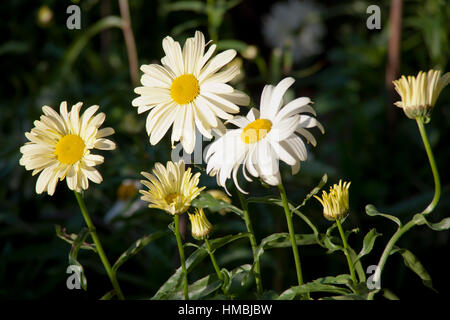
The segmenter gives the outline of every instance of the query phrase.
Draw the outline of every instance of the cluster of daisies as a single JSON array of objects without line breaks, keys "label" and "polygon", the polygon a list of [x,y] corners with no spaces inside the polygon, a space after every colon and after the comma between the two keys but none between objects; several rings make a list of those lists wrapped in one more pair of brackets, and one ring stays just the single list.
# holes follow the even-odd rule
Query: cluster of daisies
[{"label": "cluster of daisies", "polygon": [[[179,141],[186,153],[193,153],[197,134],[212,139],[214,131],[219,137],[209,145],[206,157],[208,174],[217,177],[217,183],[226,189],[226,181],[232,177],[237,187],[243,192],[237,181],[238,169],[242,166],[242,174],[250,182],[252,177],[259,178],[271,185],[280,185],[279,159],[292,166],[292,174],[298,172],[301,162],[307,159],[307,151],[303,138],[313,145],[317,144],[315,138],[307,129],[317,126],[323,133],[323,126],[314,118],[315,112],[308,97],[297,98],[284,106],[282,97],[294,82],[294,78],[285,78],[277,86],[267,85],[262,91],[260,109],[253,108],[244,116],[239,116],[240,106],[247,106],[250,101],[249,96],[227,84],[240,73],[238,66],[230,63],[236,55],[236,51],[231,49],[215,55],[216,45],[206,41],[204,35],[197,31],[194,37],[187,39],[183,47],[169,36],[164,39],[162,45],[165,55],[161,60],[161,64],[142,65],[141,86],[134,89],[139,96],[131,102],[139,114],[147,111],[146,128],[151,145],[158,144],[171,127],[171,145]],[[52,196],[58,181],[66,179],[69,189],[79,192],[88,188],[89,181],[100,183],[103,179],[95,167],[104,162],[102,156],[91,153],[94,149],[115,150],[115,143],[105,138],[115,133],[112,128],[99,129],[105,119],[105,113],[95,114],[99,107],[94,105],[80,115],[81,103],[76,103],[68,113],[67,102],[62,102],[59,113],[47,105],[42,108],[44,115],[34,123],[35,127],[24,135],[29,140],[20,150],[23,155],[19,162],[28,170],[33,170],[33,175],[40,173],[36,186],[36,193],[46,192]],[[157,162],[152,174],[141,172],[147,180],[142,181],[149,191],[141,190],[143,200],[174,215],[186,212],[191,202],[203,188],[197,187],[200,173],[192,174],[182,161],[174,163],[170,161],[165,166]],[[225,124],[232,125],[236,128],[226,128]]]},{"label": "cluster of daisies", "polygon": [[[279,159],[291,166],[293,175],[299,171],[300,163],[308,158],[305,141],[315,146],[317,142],[308,129],[316,127],[323,133],[323,126],[316,120],[311,98],[301,97],[284,104],[283,97],[295,80],[290,77],[281,80],[276,86],[266,85],[262,91],[259,109],[251,108],[245,116],[238,115],[241,106],[248,106],[250,99],[247,95],[227,84],[241,72],[235,64],[230,64],[237,52],[231,49],[215,55],[216,45],[206,41],[203,34],[197,30],[193,38],[188,38],[183,47],[169,36],[163,40],[162,45],[165,55],[159,64],[142,65],[141,86],[134,89],[139,96],[131,102],[139,114],[147,112],[146,127],[151,145],[158,144],[171,127],[171,143],[180,142],[186,154],[193,152],[198,134],[212,140],[214,131],[220,136],[209,145],[206,155],[207,173],[216,177],[218,184],[226,189],[226,181],[232,178],[239,191],[246,193],[238,184],[237,174],[240,168],[245,179],[260,178],[267,184],[275,186],[281,184]],[[58,182],[66,179],[69,189],[79,192],[88,188],[90,182],[101,183],[102,177],[95,167],[105,161],[102,156],[91,153],[94,149],[115,150],[115,143],[105,138],[115,133],[112,128],[99,129],[105,119],[105,113],[95,114],[100,107],[92,105],[80,116],[81,101],[67,111],[67,102],[62,102],[59,113],[47,105],[42,108],[44,114],[25,135],[29,141],[19,149],[23,155],[19,162],[35,175],[40,173],[36,186],[36,193],[46,192],[52,196]],[[186,169],[183,160],[175,163],[169,161],[165,166],[157,162],[152,174],[143,172],[145,179],[143,183],[149,191],[141,190],[142,198],[150,203],[151,207],[160,208],[173,215],[184,213],[202,189],[197,187],[200,173],[192,175],[190,168]],[[414,116],[427,105],[434,105],[438,94],[449,81],[448,73],[441,77],[440,71],[432,71],[427,74],[421,72],[417,78],[401,79],[394,83],[402,98],[398,105]],[[228,129],[225,124],[235,126]]]}]

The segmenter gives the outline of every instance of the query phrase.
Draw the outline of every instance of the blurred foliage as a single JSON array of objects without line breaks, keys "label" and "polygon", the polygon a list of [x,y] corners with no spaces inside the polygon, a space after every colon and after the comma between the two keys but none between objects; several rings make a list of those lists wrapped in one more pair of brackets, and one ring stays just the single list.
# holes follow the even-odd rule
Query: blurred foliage
[{"label": "blurred foliage", "polygon": [[[68,290],[66,286],[69,244],[56,236],[55,225],[62,225],[69,235],[79,233],[84,224],[73,194],[61,182],[53,197],[34,194],[36,178],[19,165],[20,147],[25,141],[24,134],[40,116],[42,106],[47,104],[55,108],[66,99],[71,105],[81,100],[87,106],[98,104],[107,115],[106,125],[115,128],[116,151],[105,153],[105,163],[100,167],[104,182],[89,189],[84,196],[109,259],[113,262],[139,238],[168,228],[171,217],[157,210],[142,208],[130,216],[117,217],[111,222],[103,221],[105,214],[117,201],[117,190],[124,179],[140,179],[139,171],[149,171],[155,162],[169,160],[170,144],[167,137],[157,146],[151,147],[144,129],[145,117],[130,106],[134,95],[130,77],[118,3],[112,0],[42,1],[11,0],[0,2],[1,59],[0,146],[0,299],[66,298],[95,299],[102,297],[110,286],[100,261],[92,250],[80,250],[76,258],[83,266],[89,290]],[[363,243],[364,236],[375,227],[380,234],[365,265],[376,264],[386,241],[395,229],[383,219],[366,216],[364,208],[368,202],[402,219],[416,210],[421,210],[432,197],[432,177],[415,123],[404,116],[402,110],[393,106],[385,82],[389,20],[389,1],[378,1],[382,14],[382,30],[367,30],[366,25],[368,0],[321,1],[323,22],[327,29],[322,53],[293,64],[285,48],[270,48],[262,41],[262,19],[276,0],[195,1],[133,0],[129,4],[140,64],[158,62],[162,55],[161,41],[167,34],[182,42],[198,28],[217,42],[221,50],[232,47],[239,52],[244,74],[233,85],[252,96],[251,106],[257,106],[264,83],[275,83],[285,76],[292,75],[297,79],[292,96],[311,96],[319,119],[326,129],[325,135],[315,132],[319,146],[312,148],[299,174],[292,176],[287,168],[281,168],[290,202],[298,205],[326,172],[330,184],[341,178],[353,182],[350,191],[351,213],[345,225],[346,229],[359,228],[360,232],[349,235],[350,244]],[[402,74],[415,74],[420,70],[435,68],[446,70],[449,57],[450,6],[443,0],[404,0],[400,69]],[[127,298],[151,298],[179,266],[174,236],[157,237],[145,247],[135,246],[141,251],[121,267],[118,277]],[[412,249],[435,281],[434,288],[441,294],[449,294],[448,264],[442,264],[442,257],[449,250],[449,232],[432,232],[424,226],[414,229],[401,239],[399,247]],[[431,222],[442,220],[450,210],[450,151],[446,142],[450,137],[450,93],[444,90],[437,103],[428,131],[443,184],[443,193],[440,204],[430,218]],[[262,275],[265,288],[273,288],[279,294],[295,281],[295,272],[290,262],[290,248],[278,248],[261,255]],[[436,297],[435,291],[423,289],[421,282],[401,262],[401,254],[390,258],[382,279],[392,291],[384,294],[406,298],[417,297],[417,292],[428,298]],[[310,279],[347,272],[344,255],[324,255],[326,248],[300,246],[305,278]],[[251,203],[250,210],[259,242],[270,234],[285,232],[282,207]],[[238,276],[246,272],[253,256],[246,239],[239,239],[216,251],[218,263]],[[215,226],[212,238],[245,232],[245,226],[237,215],[210,213],[208,218]],[[311,200],[302,212],[324,233],[331,225],[322,217],[320,203]],[[82,30],[68,30],[66,8],[73,2],[82,8]],[[193,269],[189,276],[193,287],[198,279],[204,285],[205,270],[214,271],[205,258],[201,268]],[[276,191],[263,188],[254,183],[244,186],[253,197],[264,196]],[[201,184],[216,190],[215,180],[203,175]],[[308,231],[308,226],[300,219],[295,219],[297,233]],[[186,246],[187,256],[195,252],[195,248]],[[186,240],[195,242],[187,231]],[[233,204],[238,205],[237,196],[233,196]]]}]

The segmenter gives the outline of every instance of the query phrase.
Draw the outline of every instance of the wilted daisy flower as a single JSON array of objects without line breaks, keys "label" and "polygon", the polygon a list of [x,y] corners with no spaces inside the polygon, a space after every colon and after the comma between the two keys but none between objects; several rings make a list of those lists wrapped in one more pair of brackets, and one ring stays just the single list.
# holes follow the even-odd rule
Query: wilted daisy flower
[{"label": "wilted daisy flower", "polygon": [[192,236],[196,239],[200,240],[205,238],[211,231],[213,227],[212,225],[207,219],[202,208],[197,208],[196,207],[194,215],[189,213],[189,218],[191,222],[191,228]]},{"label": "wilted daisy flower", "polygon": [[334,221],[335,220],[339,220],[347,216],[349,211],[349,194],[348,190],[351,182],[346,182],[345,181],[343,185],[341,179],[338,184],[334,184],[330,189],[329,194],[323,190],[322,199],[314,194],[315,198],[319,200],[323,207],[323,214],[326,219]]},{"label": "wilted daisy flower", "polygon": [[292,56],[294,63],[304,58],[321,52],[322,48],[320,41],[325,33],[325,28],[320,18],[320,11],[316,4],[309,1],[290,0],[290,1],[273,5],[268,16],[264,17],[263,22],[263,32],[266,42],[271,46],[277,48],[282,48],[289,47],[292,51]]},{"label": "wilted daisy flower", "polygon": [[431,70],[426,73],[422,71],[418,73],[417,77],[411,76],[406,77],[404,76],[397,80],[393,81],[396,90],[401,97],[401,101],[396,102],[395,105],[403,109],[405,113],[409,118],[414,119],[418,117],[424,117],[428,120],[438,97],[443,88],[450,82],[450,73],[448,72],[442,76],[440,70]]},{"label": "wilted daisy flower", "polygon": [[[209,194],[216,200],[222,201],[226,203],[231,204],[232,202],[230,198],[229,198],[227,194],[220,190],[214,189],[210,189],[212,190],[207,190],[208,195]],[[231,210],[227,208],[223,208],[223,209],[218,210],[219,214],[224,215],[228,212],[231,212]]]},{"label": "wilted daisy flower", "polygon": [[114,219],[119,216],[128,217],[132,215],[136,212],[143,208],[147,207],[147,203],[140,199],[136,199],[137,194],[138,196],[138,191],[142,186],[139,180],[129,179],[124,179],[116,191],[117,198],[115,202],[111,208],[107,211],[104,217],[104,221],[107,223],[111,222]]},{"label": "wilted daisy flower", "polygon": [[315,115],[313,108],[309,105],[311,102],[310,98],[304,97],[293,100],[283,107],[283,96],[290,86],[294,83],[294,79],[289,77],[284,79],[275,87],[271,85],[265,85],[261,98],[260,111],[254,108],[250,110],[246,117],[240,116],[228,121],[240,128],[231,130],[210,145],[206,155],[207,171],[210,175],[216,175],[218,185],[226,188],[225,181],[233,175],[234,182],[240,191],[244,192],[239,186],[237,180],[237,173],[239,166],[243,164],[242,170],[245,178],[251,181],[246,171],[255,177],[260,177],[265,182],[271,185],[277,185],[281,183],[278,160],[280,159],[292,167],[292,173],[296,174],[300,168],[300,161],[307,160],[307,151],[304,143],[297,133],[304,137],[309,142],[315,146],[316,141],[312,134],[305,129],[317,126],[324,133],[323,127],[314,117],[300,113],[306,112]]},{"label": "wilted daisy flower", "polygon": [[165,167],[160,163],[156,163],[152,174],[145,172],[140,173],[149,180],[141,180],[141,183],[146,186],[149,190],[139,190],[142,195],[141,199],[148,202],[150,208],[158,208],[164,210],[172,215],[178,215],[183,213],[189,209],[192,200],[196,198],[205,187],[198,188],[200,173],[192,175],[191,168],[185,169],[185,162],[182,160],[176,163],[169,161]]},{"label": "wilted daisy flower", "polygon": [[89,107],[80,117],[81,101],[73,106],[69,113],[66,102],[61,102],[59,114],[47,105],[42,108],[44,114],[34,123],[35,127],[29,132],[25,133],[26,138],[30,141],[20,148],[22,155],[20,162],[27,170],[33,170],[32,175],[41,172],[36,184],[36,192],[40,194],[46,190],[49,195],[53,195],[58,181],[66,178],[69,189],[79,192],[88,188],[90,180],[96,183],[102,182],[102,175],[93,167],[104,162],[103,156],[91,154],[91,149],[110,150],[116,149],[115,143],[104,138],[113,134],[115,130],[108,128],[99,129],[106,117],[104,113],[94,114],[100,107],[96,105]]},{"label": "wilted daisy flower", "polygon": [[138,108],[138,114],[151,110],[147,118],[146,129],[150,137],[150,142],[153,146],[158,143],[173,124],[171,139],[172,145],[179,140],[187,153],[192,153],[195,143],[195,127],[203,136],[212,139],[211,130],[226,131],[220,119],[232,119],[232,114],[240,112],[238,105],[248,105],[250,97],[226,84],[240,73],[238,66],[233,66],[223,69],[236,55],[236,50],[227,50],[211,58],[217,46],[212,44],[205,53],[205,49],[208,45],[202,33],[197,31],[194,37],[187,39],[183,48],[170,37],[166,37],[162,44],[166,56],[161,59],[162,66],[156,64],[142,65],[141,69],[144,73],[141,79],[142,87],[136,87],[135,92],[141,96],[133,100],[132,105]]}]

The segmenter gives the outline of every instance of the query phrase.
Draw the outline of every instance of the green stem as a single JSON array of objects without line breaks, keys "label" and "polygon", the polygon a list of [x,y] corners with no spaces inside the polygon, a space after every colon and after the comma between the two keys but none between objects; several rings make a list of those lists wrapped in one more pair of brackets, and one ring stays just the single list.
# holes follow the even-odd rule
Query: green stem
[{"label": "green stem", "polygon": [[88,227],[91,236],[95,244],[97,252],[102,262],[114,289],[117,295],[120,300],[124,300],[124,296],[119,285],[116,277],[116,273],[113,271],[104,251],[93,224],[82,196],[79,192],[74,191],[75,195],[85,221]]},{"label": "green stem", "polygon": [[336,223],[338,227],[341,238],[343,242],[344,248],[344,252],[347,259],[348,264],[351,276],[353,281],[355,285],[358,283],[357,281],[355,272],[352,259],[351,260],[350,254],[348,249],[348,245],[346,237],[339,219],[336,219]]},{"label": "green stem", "polygon": [[241,193],[237,190],[238,195],[241,203],[244,219],[246,226],[247,230],[249,233],[249,239],[251,244],[254,260],[255,270],[254,270],[257,289],[258,294],[261,295],[263,292],[262,282],[261,275],[259,258],[256,253],[257,248],[257,244],[252,225],[249,214],[247,202]]},{"label": "green stem", "polygon": [[431,168],[434,180],[435,188],[435,193],[431,203],[428,206],[421,214],[427,214],[433,211],[437,204],[440,198],[441,191],[441,187],[439,173],[437,168],[432,150],[430,145],[428,139],[424,126],[423,120],[420,118],[416,119],[419,129],[423,143],[425,147]]},{"label": "green stem", "polygon": [[215,270],[218,277],[222,282],[223,278],[223,277],[220,271],[220,269],[218,265],[214,255],[211,247],[210,244],[209,240],[206,237],[205,240],[204,240],[209,252],[210,257]]},{"label": "green stem", "polygon": [[217,26],[215,22],[215,7],[214,0],[207,0],[207,10],[208,26],[208,30],[210,37],[213,42],[217,44],[218,40],[218,33]]},{"label": "green stem", "polygon": [[292,218],[292,214],[289,208],[289,205],[285,190],[282,181],[278,186],[282,201],[284,209],[290,237],[291,244],[294,257],[298,282],[299,286],[303,284],[303,280],[300,259],[298,249],[295,238],[295,234],[293,224]]},{"label": "green stem", "polygon": [[185,300],[189,300],[188,288],[187,273],[185,262],[184,250],[183,247],[180,234],[179,225],[179,215],[174,215],[175,231],[176,238],[180,257],[183,275],[184,281],[184,292]]},{"label": "green stem", "polygon": [[[437,204],[440,198],[441,190],[441,186],[440,181],[439,174],[434,158],[432,150],[429,143],[422,118],[416,118],[417,123],[426,152],[428,157],[434,180],[435,190],[434,196],[430,204],[419,214],[427,214],[433,211]],[[400,237],[411,228],[416,225],[414,218],[403,226],[398,229],[391,238],[385,248],[379,261],[378,266],[373,278],[375,283],[379,283],[383,269],[388,258],[395,244]]]}]

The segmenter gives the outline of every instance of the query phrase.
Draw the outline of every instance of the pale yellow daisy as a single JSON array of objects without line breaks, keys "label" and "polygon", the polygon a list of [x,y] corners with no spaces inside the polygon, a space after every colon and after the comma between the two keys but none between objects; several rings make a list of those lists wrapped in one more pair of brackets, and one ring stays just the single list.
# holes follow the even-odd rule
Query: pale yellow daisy
[{"label": "pale yellow daisy", "polygon": [[20,162],[27,170],[33,170],[32,175],[40,174],[36,184],[36,192],[39,194],[46,191],[49,195],[53,195],[58,181],[66,179],[69,189],[79,192],[88,188],[90,180],[96,183],[102,183],[102,175],[93,167],[104,162],[103,156],[90,153],[92,149],[112,150],[116,147],[115,143],[104,138],[113,134],[115,130],[108,128],[99,129],[106,117],[103,112],[93,116],[100,107],[96,105],[89,107],[80,117],[81,101],[73,106],[69,113],[66,102],[62,102],[60,106],[60,114],[47,105],[42,108],[44,114],[34,123],[35,127],[30,132],[26,132],[25,136],[30,141],[20,148],[22,155]]},{"label": "pale yellow daisy", "polygon": [[450,73],[448,72],[443,75],[440,70],[430,70],[427,72],[420,71],[416,77],[412,76],[404,77],[403,75],[400,79],[393,81],[396,90],[401,97],[401,101],[396,102],[395,105],[403,109],[405,113],[409,118],[414,119],[417,117],[425,117],[425,120],[429,120],[433,108],[439,95],[443,88],[449,84],[450,80]]},{"label": "pale yellow daisy", "polygon": [[142,86],[135,89],[136,93],[142,95],[132,100],[132,105],[138,108],[138,114],[151,110],[147,116],[146,129],[152,145],[157,144],[173,124],[171,139],[172,145],[179,140],[187,153],[192,153],[196,141],[195,128],[207,138],[212,139],[211,129],[224,133],[225,129],[221,119],[229,120],[233,118],[232,114],[238,113],[240,105],[249,105],[249,97],[241,91],[236,90],[226,83],[236,77],[240,72],[237,66],[224,67],[237,55],[235,50],[227,50],[211,58],[216,48],[215,44],[210,45],[205,54],[206,45],[203,33],[196,31],[194,37],[187,39],[183,48],[170,37],[166,37],[162,43],[165,55],[161,60],[162,66],[157,64],[142,65],[141,69],[144,73],[141,79]]},{"label": "pale yellow daisy", "polygon": [[160,163],[156,163],[152,174],[145,172],[140,173],[149,180],[141,180],[141,183],[146,186],[149,190],[140,190],[142,200],[149,202],[149,207],[162,209],[172,215],[177,215],[186,212],[189,208],[192,200],[196,198],[205,187],[198,188],[200,173],[192,175],[191,168],[185,169],[185,164],[183,160],[178,161],[180,162],[175,163],[171,161],[167,162],[166,167]]}]

